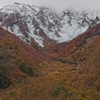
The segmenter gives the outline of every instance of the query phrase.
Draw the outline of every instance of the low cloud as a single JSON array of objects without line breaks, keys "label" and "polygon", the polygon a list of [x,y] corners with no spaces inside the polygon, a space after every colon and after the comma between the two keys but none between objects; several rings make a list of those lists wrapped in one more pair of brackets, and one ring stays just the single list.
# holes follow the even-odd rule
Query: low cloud
[{"label": "low cloud", "polygon": [[14,2],[24,3],[32,5],[40,6],[44,6],[53,8],[59,10],[57,11],[61,11],[67,8],[71,8],[79,10],[84,9],[96,10],[100,10],[100,0],[15,0],[17,1],[12,0],[6,1],[8,0],[2,0],[0,3],[0,8],[1,8],[6,5],[11,3],[12,4]]}]

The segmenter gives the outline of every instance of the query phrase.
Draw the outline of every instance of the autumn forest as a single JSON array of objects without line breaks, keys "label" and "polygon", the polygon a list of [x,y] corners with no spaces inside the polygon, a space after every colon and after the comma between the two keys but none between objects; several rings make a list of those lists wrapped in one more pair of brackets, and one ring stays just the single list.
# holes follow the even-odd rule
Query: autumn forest
[{"label": "autumn forest", "polygon": [[37,49],[31,46],[30,46],[14,35],[0,27],[0,100],[100,100],[100,24],[98,24],[93,27],[89,28],[86,32],[73,39],[72,41],[58,44],[53,46],[54,47],[48,47],[46,50],[42,51],[42,49]]}]

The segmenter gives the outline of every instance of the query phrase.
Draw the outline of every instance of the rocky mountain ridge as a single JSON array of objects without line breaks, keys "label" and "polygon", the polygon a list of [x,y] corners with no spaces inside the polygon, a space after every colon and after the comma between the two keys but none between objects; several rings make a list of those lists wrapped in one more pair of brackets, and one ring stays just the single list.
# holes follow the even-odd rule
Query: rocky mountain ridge
[{"label": "rocky mountain ridge", "polygon": [[26,4],[14,3],[15,4],[5,6],[4,8],[0,9],[0,25],[5,29],[9,31],[19,37],[24,41],[36,48],[39,48],[39,46],[45,48],[52,46],[58,43],[66,42],[73,39],[74,38],[80,34],[84,32],[90,27],[97,23],[99,23],[100,17],[100,12],[94,12],[80,11],[76,11],[69,9],[66,10],[60,13],[58,13],[53,10],[49,8],[32,6]]}]

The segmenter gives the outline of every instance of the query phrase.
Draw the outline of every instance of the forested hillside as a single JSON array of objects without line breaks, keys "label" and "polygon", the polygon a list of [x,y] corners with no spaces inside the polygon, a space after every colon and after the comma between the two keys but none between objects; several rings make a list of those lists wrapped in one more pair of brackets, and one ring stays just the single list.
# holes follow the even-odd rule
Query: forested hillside
[{"label": "forested hillside", "polygon": [[5,30],[0,27],[0,99],[3,100],[100,100],[100,47],[100,24],[98,24],[73,40],[67,43],[62,43],[49,49],[44,53],[39,53],[41,52],[31,47],[14,35]]}]

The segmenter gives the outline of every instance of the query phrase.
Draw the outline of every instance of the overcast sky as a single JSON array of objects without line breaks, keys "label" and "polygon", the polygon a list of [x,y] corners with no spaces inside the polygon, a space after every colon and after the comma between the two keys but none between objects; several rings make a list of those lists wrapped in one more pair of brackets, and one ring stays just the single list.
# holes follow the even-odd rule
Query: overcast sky
[{"label": "overcast sky", "polygon": [[7,5],[7,4],[11,4],[15,2],[24,3],[32,5],[41,6],[51,7],[59,11],[61,11],[67,8],[70,8],[79,9],[77,10],[82,9],[86,9],[95,10],[99,10],[100,8],[100,0],[1,0],[0,4],[0,8],[1,8]]}]

